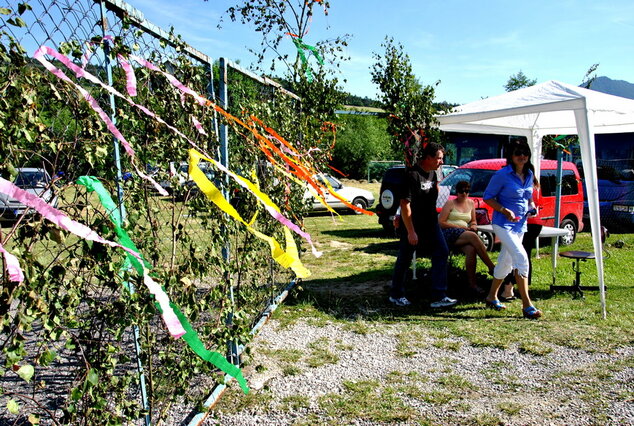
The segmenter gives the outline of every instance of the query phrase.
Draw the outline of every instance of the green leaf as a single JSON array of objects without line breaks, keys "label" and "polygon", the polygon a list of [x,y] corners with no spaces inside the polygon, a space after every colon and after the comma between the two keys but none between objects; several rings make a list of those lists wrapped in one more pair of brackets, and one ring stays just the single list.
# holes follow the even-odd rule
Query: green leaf
[{"label": "green leaf", "polygon": [[28,419],[29,422],[33,425],[39,425],[40,423],[40,416],[32,413],[33,414],[29,414]]},{"label": "green leaf", "polygon": [[[76,401],[82,398],[83,392],[78,388],[73,388],[71,392],[71,400]],[[70,407],[69,408],[70,410]]]},{"label": "green leaf", "polygon": [[21,367],[20,367],[16,373],[24,380],[29,383],[31,379],[34,374],[34,367],[28,364]]},{"label": "green leaf", "polygon": [[32,7],[27,3],[20,3],[18,6],[18,12],[21,16],[26,10],[32,10]]},{"label": "green leaf", "polygon": [[7,15],[11,14],[11,10],[6,8],[0,8],[0,14]]},{"label": "green leaf", "polygon": [[87,381],[94,386],[98,384],[98,374],[96,370],[94,369],[90,369],[87,376]]},{"label": "green leaf", "polygon": [[[6,166],[6,168],[9,173],[11,180],[15,179],[15,176],[16,178],[18,174],[18,170],[10,163],[9,162]],[[15,251],[14,252],[15,254]]]},{"label": "green leaf", "polygon": [[6,407],[7,405],[7,410],[12,414],[16,415],[19,414],[19,406],[17,402],[15,400],[11,399],[7,402]]},{"label": "green leaf", "polygon": [[40,359],[40,363],[45,366],[50,364],[56,357],[56,352],[52,350],[46,350],[41,354]]},{"label": "green leaf", "polygon": [[21,18],[17,17],[14,20],[13,18],[8,20],[7,19],[7,23],[17,27],[24,27],[28,26],[26,24]]}]

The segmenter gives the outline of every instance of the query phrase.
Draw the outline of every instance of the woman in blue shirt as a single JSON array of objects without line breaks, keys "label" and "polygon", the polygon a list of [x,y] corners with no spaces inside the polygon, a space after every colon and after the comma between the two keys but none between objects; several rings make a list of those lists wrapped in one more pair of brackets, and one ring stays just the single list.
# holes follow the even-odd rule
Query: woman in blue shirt
[{"label": "woman in blue shirt", "polygon": [[534,168],[530,160],[531,153],[527,143],[519,140],[513,140],[505,149],[507,166],[495,173],[485,191],[483,196],[484,202],[494,209],[492,224],[495,233],[501,242],[501,249],[494,272],[494,278],[486,301],[487,305],[497,310],[507,309],[498,299],[497,295],[501,284],[506,276],[514,270],[518,289],[523,303],[523,313],[526,318],[538,319],[543,313],[534,307],[528,294],[528,274],[529,264],[527,252],[522,245],[523,236],[526,231],[526,220],[529,214],[535,214],[535,205],[533,201],[533,187],[538,184],[534,176]]}]

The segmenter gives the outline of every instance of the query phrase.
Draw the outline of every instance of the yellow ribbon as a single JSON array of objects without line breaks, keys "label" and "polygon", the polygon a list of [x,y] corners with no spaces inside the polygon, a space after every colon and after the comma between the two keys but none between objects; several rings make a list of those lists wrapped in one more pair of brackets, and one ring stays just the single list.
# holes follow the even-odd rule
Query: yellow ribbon
[{"label": "yellow ribbon", "polygon": [[[190,176],[206,197],[224,212],[237,221],[243,224],[247,229],[250,232],[260,239],[268,243],[274,260],[283,267],[294,271],[298,278],[306,278],[310,276],[310,272],[301,262],[299,258],[298,251],[290,230],[286,226],[284,229],[286,244],[286,252],[275,239],[256,230],[250,224],[246,222],[229,202],[225,198],[217,187],[208,179],[204,173],[198,166],[199,160],[204,160],[212,163],[216,163],[215,161],[202,155],[201,153],[193,149],[189,149],[189,172]],[[253,184],[245,179],[239,177],[252,188],[257,189]]]}]

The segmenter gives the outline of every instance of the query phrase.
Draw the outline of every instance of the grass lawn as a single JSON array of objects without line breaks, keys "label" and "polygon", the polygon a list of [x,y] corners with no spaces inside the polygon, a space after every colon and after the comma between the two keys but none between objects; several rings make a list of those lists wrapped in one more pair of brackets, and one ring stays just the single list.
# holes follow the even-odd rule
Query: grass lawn
[{"label": "grass lawn", "polygon": [[[577,299],[565,292],[550,292],[553,275],[550,240],[542,240],[539,259],[533,259],[534,276],[530,292],[536,306],[544,311],[544,318],[538,321],[530,321],[522,318],[520,300],[510,302],[506,311],[498,312],[485,308],[482,302],[465,296],[464,256],[453,255],[450,262],[449,283],[452,294],[462,301],[459,305],[447,311],[436,311],[428,308],[428,292],[430,284],[425,273],[431,263],[426,259],[418,259],[418,281],[410,280],[407,291],[413,306],[406,308],[394,308],[387,301],[387,292],[397,251],[397,239],[384,236],[375,216],[344,214],[342,220],[324,214],[308,217],[305,222],[307,229],[318,243],[324,254],[320,259],[307,254],[303,260],[312,273],[311,277],[303,282],[294,302],[288,303],[276,317],[282,321],[291,321],[299,317],[327,318],[347,322],[361,318],[372,323],[406,322],[466,339],[476,346],[491,346],[505,348],[518,343],[525,351],[545,354],[555,345],[594,351],[611,351],[616,348],[634,343],[634,336],[631,332],[634,327],[634,284],[631,278],[631,266],[634,262],[634,234],[611,235],[607,242],[604,263],[608,317],[602,319],[599,291],[585,291],[585,298]],[[558,258],[555,275],[557,284],[571,284],[574,277],[570,259]],[[596,285],[598,281],[594,262],[584,262],[582,280],[583,285]],[[589,232],[578,234],[577,242],[564,249],[581,250],[593,250]],[[479,278],[482,286],[488,286],[491,281],[482,262],[478,262]],[[363,186],[377,194],[378,184],[352,185]],[[490,254],[495,263],[499,252],[495,251]]]}]

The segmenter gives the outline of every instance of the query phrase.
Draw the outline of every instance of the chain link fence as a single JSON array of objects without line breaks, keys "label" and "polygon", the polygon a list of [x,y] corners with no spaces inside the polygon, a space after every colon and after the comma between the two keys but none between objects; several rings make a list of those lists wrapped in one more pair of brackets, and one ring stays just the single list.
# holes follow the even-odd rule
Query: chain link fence
[{"label": "chain link fence", "polygon": [[[172,75],[186,86],[238,116],[247,110],[275,129],[290,128],[299,109],[299,99],[273,82],[256,76],[227,61],[216,62],[185,44],[178,36],[146,22],[141,13],[122,1],[58,0],[22,3],[0,0],[0,128],[3,132],[1,176],[46,199],[71,219],[76,220],[113,242],[121,236],[98,196],[76,181],[82,176],[95,176],[114,200],[129,236],[151,267],[151,274],[191,323],[206,348],[227,355],[232,364],[239,364],[239,354],[261,314],[292,280],[292,275],[271,260],[269,247],[206,199],[188,174],[188,139],[204,154],[257,183],[284,211],[300,211],[303,191],[293,184],[281,184],[283,177],[266,162],[246,131],[237,129],[211,109],[181,94],[166,75]],[[222,376],[215,366],[201,359],[180,339],[171,339],[161,322],[152,296],[135,271],[123,266],[123,251],[82,239],[51,224],[36,212],[2,199],[1,246],[17,257],[26,277],[22,283],[11,282],[4,268],[0,306],[2,365],[0,384],[3,390],[1,423],[31,423],[115,424],[141,418],[147,423],[168,419],[175,404],[202,401]],[[281,226],[265,214],[254,198],[210,163],[202,162],[200,167],[209,180],[217,185],[238,213],[261,232],[283,241]],[[105,84],[124,94],[129,83],[122,59],[138,56],[159,68],[163,73],[134,62],[136,85],[135,105],[118,97],[92,81],[76,76],[61,59],[48,59],[71,80],[67,82],[47,70],[32,56],[41,45],[53,48]],[[77,86],[90,95],[134,149],[134,156],[112,136],[108,123],[99,117]],[[142,174],[151,176],[168,195],[162,195]],[[139,105],[154,113],[154,117],[143,112]]]}]

